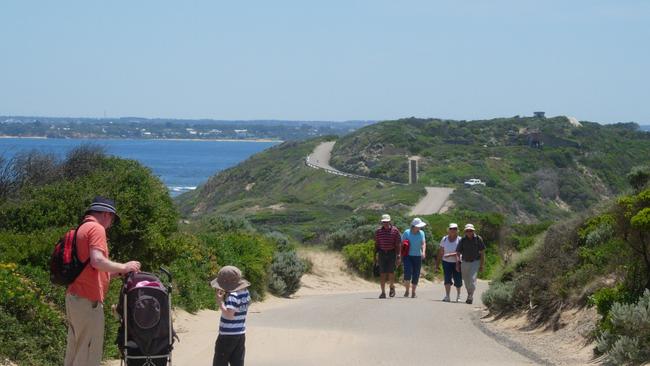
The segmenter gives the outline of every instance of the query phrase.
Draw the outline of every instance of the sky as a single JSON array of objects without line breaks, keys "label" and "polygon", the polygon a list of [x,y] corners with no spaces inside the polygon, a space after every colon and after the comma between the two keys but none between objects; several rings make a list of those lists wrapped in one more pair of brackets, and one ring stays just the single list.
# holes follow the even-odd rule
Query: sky
[{"label": "sky", "polygon": [[650,1],[642,0],[537,0],[425,0],[232,1],[94,0],[66,1],[3,0],[0,4],[0,115],[95,117],[116,117],[319,120],[381,120],[415,116],[423,118],[481,119],[531,114],[535,111],[604,123],[633,121],[650,125]]}]

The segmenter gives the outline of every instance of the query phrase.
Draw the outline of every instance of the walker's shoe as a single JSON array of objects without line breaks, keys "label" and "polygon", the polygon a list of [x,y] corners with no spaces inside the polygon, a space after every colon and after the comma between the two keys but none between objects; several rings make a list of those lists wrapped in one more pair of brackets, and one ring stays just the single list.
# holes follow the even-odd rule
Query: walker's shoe
[{"label": "walker's shoe", "polygon": [[395,297],[395,288],[394,286],[390,286],[389,293],[389,297]]},{"label": "walker's shoe", "polygon": [[405,292],[403,296],[405,297],[409,297],[409,291],[408,290],[406,291]]},{"label": "walker's shoe", "polygon": [[411,297],[412,298],[416,298],[417,296],[415,292],[412,292]]},{"label": "walker's shoe", "polygon": [[450,302],[450,298],[447,296],[446,296],[441,300],[444,302]]},{"label": "walker's shoe", "polygon": [[460,297],[457,297],[456,299],[456,303],[460,302]]},{"label": "walker's shoe", "polygon": [[467,304],[471,304],[473,303],[473,299],[472,298],[468,298],[466,301]]},{"label": "walker's shoe", "polygon": [[384,299],[386,298],[386,294],[382,292],[379,296],[379,299]]}]

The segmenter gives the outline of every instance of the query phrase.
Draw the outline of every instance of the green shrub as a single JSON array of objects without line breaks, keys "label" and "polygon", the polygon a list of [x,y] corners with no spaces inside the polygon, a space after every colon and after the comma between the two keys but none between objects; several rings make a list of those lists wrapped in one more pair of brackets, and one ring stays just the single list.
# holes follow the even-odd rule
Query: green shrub
[{"label": "green shrub", "polygon": [[173,300],[173,305],[182,307],[189,312],[194,312],[203,308],[216,309],[216,304],[215,293],[209,284],[218,271],[217,258],[215,253],[207,249],[202,241],[195,237],[188,234],[177,234],[169,240],[176,245],[184,247],[184,249],[173,262],[169,264],[169,269],[174,277]]},{"label": "green shrub", "polygon": [[637,191],[641,190],[647,186],[648,182],[650,182],[650,167],[646,166],[640,166],[632,169],[632,170],[627,176],[628,181],[631,186]]},{"label": "green shrub", "polygon": [[[198,236],[204,243],[206,247],[208,255],[213,255],[220,266],[233,265],[241,269],[245,278],[251,283],[251,295],[254,299],[258,300],[263,298],[269,281],[269,271],[273,256],[274,248],[273,243],[268,239],[259,234],[239,231],[239,232],[212,233],[202,234]],[[211,276],[216,277],[216,273],[212,273]]]},{"label": "green shrub", "polygon": [[344,246],[342,253],[348,265],[364,277],[369,278],[373,276],[373,265],[374,261],[375,245],[373,239],[364,243],[352,244]]},{"label": "green shrub", "polygon": [[329,235],[326,240],[328,246],[334,249],[340,249],[349,244],[362,242],[374,238],[374,233],[377,227],[374,225],[364,225],[357,227],[340,229]]},{"label": "green shrub", "polygon": [[611,288],[604,288],[597,290],[594,294],[589,297],[589,304],[595,306],[598,313],[600,315],[605,319],[609,319],[610,310],[615,303],[621,303],[625,301],[629,296],[628,294],[621,285]]},{"label": "green shrub", "polygon": [[[60,308],[50,303],[36,284],[17,271],[17,264],[0,264],[0,324],[2,324],[0,331],[0,359],[4,358],[15,361],[19,361],[22,365],[45,365],[62,364],[66,341],[65,317]],[[38,352],[34,352],[37,347]]]},{"label": "green shrub", "polygon": [[282,251],[274,253],[273,261],[271,267],[271,280],[269,284],[269,287],[271,291],[280,296],[287,297],[295,293],[300,287],[300,280],[306,269],[304,264],[295,251]]},{"label": "green shrub", "polygon": [[642,297],[635,304],[628,304],[614,303],[611,307],[610,313],[611,317],[612,329],[604,332],[598,339],[598,343],[597,347],[598,351],[605,353],[605,360],[608,365],[638,365],[645,364],[650,358],[650,290],[646,290]]},{"label": "green shrub", "polygon": [[506,312],[514,308],[513,298],[514,294],[515,284],[512,282],[494,282],[490,284],[489,289],[482,294],[482,301],[484,305],[488,307],[491,312],[498,314]]},{"label": "green shrub", "polygon": [[224,232],[231,231],[255,231],[249,221],[241,217],[232,216],[226,215],[216,215],[218,216],[213,216],[208,219],[207,227],[205,229],[208,231]]},{"label": "green shrub", "polygon": [[289,238],[289,237],[282,233],[275,231],[265,234],[268,239],[274,242],[276,246],[276,250],[280,252],[289,251],[295,251],[296,245]]}]

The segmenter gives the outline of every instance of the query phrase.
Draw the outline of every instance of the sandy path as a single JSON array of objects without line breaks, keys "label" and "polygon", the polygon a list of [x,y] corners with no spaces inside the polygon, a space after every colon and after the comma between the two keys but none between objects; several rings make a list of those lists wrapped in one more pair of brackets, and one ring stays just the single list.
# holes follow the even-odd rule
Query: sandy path
[{"label": "sandy path", "polygon": [[[481,305],[479,300],[473,306],[462,303],[444,303],[440,301],[444,290],[440,283],[421,282],[418,299],[401,298],[402,287],[398,285],[398,298],[379,300],[377,285],[354,277],[339,268],[343,265],[340,255],[309,250],[300,254],[309,256],[314,264],[314,273],[304,277],[304,288],[292,299],[269,298],[266,302],[252,304],[247,322],[246,361],[248,365],[372,365],[432,365],[444,361],[444,365],[531,365],[532,361],[497,342],[476,327]],[[181,339],[173,353],[175,365],[211,366],[220,314],[213,311],[202,311],[194,315],[178,310],[175,315],[175,326]],[[488,285],[480,282],[479,291],[483,291]]]}]

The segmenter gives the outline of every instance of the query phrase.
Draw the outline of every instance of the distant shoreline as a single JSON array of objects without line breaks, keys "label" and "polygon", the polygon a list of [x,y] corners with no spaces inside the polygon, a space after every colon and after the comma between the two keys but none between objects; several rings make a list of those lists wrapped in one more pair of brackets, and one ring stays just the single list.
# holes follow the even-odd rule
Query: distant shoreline
[{"label": "distant shoreline", "polygon": [[107,137],[91,137],[69,138],[50,138],[43,136],[20,136],[0,135],[0,139],[8,139],[12,138],[19,139],[38,139],[42,140],[46,139],[55,140],[121,140],[156,141],[195,141],[199,142],[203,141],[210,142],[261,142],[265,143],[274,142],[281,143],[285,140],[267,139],[210,139],[190,138],[186,139],[180,138],[129,138]]}]

